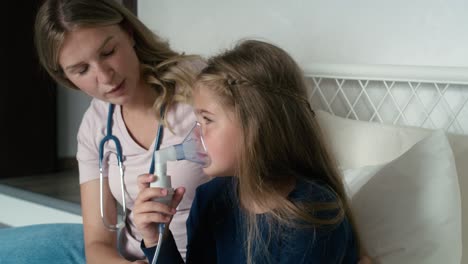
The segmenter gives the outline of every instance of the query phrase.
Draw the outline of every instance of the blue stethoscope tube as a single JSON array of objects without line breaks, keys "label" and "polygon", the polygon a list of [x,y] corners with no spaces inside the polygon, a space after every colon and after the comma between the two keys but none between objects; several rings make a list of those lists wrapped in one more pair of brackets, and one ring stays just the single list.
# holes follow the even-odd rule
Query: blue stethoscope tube
[{"label": "blue stethoscope tube", "polygon": [[[122,163],[123,159],[122,148],[119,140],[116,136],[112,135],[112,119],[115,107],[114,103],[109,105],[107,120],[106,134],[99,144],[99,162],[100,184],[100,210],[101,218],[105,227],[112,231],[117,231],[125,226],[126,221],[127,217],[126,206],[126,196],[124,178],[124,172]],[[104,145],[108,142],[114,142],[116,149],[117,160],[119,169],[122,200],[121,206],[122,208],[122,218],[120,223],[117,218],[117,224],[115,225],[108,223],[106,220],[104,212],[104,197],[103,193],[104,183],[103,169],[104,153]],[[158,151],[160,147],[161,141],[163,134],[163,126],[160,121],[158,128],[155,145],[154,147],[154,151]],[[154,159],[154,155],[152,155],[152,159],[149,171],[149,174],[154,174],[155,167],[154,166],[155,161]],[[163,112],[164,108],[161,108],[161,117]]]}]

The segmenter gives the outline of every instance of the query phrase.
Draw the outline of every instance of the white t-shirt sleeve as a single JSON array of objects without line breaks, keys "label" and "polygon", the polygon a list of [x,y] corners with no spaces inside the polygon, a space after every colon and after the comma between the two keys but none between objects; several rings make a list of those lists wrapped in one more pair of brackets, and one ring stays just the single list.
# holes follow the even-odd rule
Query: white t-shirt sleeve
[{"label": "white t-shirt sleeve", "polygon": [[[105,103],[94,99],[84,115],[78,132],[77,139],[78,144],[76,157],[78,162],[79,172],[79,178],[80,184],[99,178],[99,144],[100,140],[97,138],[103,138],[103,130],[106,128],[101,124],[105,124],[106,116],[107,115],[106,110]],[[104,176],[107,176],[107,166],[103,166],[103,170]]]}]

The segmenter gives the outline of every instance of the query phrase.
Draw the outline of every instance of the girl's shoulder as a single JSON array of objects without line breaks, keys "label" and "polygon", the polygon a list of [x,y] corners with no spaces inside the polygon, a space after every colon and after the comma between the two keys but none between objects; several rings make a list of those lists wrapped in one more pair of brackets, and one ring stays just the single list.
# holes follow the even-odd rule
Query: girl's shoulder
[{"label": "girl's shoulder", "polygon": [[231,192],[232,189],[233,191],[234,182],[234,178],[232,177],[216,177],[197,187],[197,196],[204,200],[212,200],[216,198],[219,194],[225,194]]},{"label": "girl's shoulder", "polygon": [[292,192],[289,195],[290,199],[294,201],[313,202],[334,202],[338,200],[338,197],[336,193],[329,185],[322,181],[318,180],[311,180],[300,178],[296,181],[296,185]]},{"label": "girl's shoulder", "polygon": [[310,259],[317,260],[317,263],[356,263],[358,258],[358,247],[353,227],[347,214],[342,214],[343,212],[338,203],[341,199],[338,195],[329,185],[322,181],[318,180],[313,180],[301,179],[297,182],[296,187],[290,196],[295,201],[305,206],[301,207],[310,214],[316,220],[322,222],[313,228],[299,229],[293,229],[289,232],[295,234],[297,239],[294,244],[302,245],[306,245],[304,250],[308,252]]},{"label": "girl's shoulder", "polygon": [[335,226],[335,224],[341,224],[345,220],[343,217],[342,199],[329,185],[322,181],[299,179],[294,190],[290,193],[289,197],[292,202],[306,211],[310,213],[311,216],[317,219],[334,222],[336,222],[329,227]]},{"label": "girl's shoulder", "polygon": [[192,223],[198,220],[193,220],[201,215],[214,215],[219,216],[229,212],[228,211],[233,207],[232,192],[234,183],[233,181],[233,177],[216,177],[201,185],[197,187],[195,197],[191,209],[190,218]]}]

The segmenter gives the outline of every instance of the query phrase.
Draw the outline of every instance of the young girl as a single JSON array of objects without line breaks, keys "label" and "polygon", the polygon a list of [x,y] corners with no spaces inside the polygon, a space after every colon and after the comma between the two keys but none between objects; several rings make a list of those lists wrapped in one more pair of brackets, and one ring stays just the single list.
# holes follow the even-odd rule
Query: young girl
[{"label": "young girl", "polygon": [[[358,234],[353,222],[342,182],[333,161],[325,146],[313,111],[308,103],[305,83],[299,67],[285,51],[268,43],[257,41],[244,41],[233,49],[210,59],[207,66],[198,77],[193,93],[194,109],[202,129],[202,139],[212,163],[203,170],[207,175],[218,177],[198,188],[187,223],[188,239],[186,263],[357,263],[360,249]],[[139,179],[141,191],[134,206],[135,222],[143,237],[142,248],[151,263],[158,240],[157,224],[170,222],[171,207],[164,206],[150,200],[167,194],[164,190],[146,187],[155,177],[142,175]],[[157,263],[178,263],[183,262],[178,253],[171,232],[163,239]],[[174,199],[173,207],[179,202]]]}]

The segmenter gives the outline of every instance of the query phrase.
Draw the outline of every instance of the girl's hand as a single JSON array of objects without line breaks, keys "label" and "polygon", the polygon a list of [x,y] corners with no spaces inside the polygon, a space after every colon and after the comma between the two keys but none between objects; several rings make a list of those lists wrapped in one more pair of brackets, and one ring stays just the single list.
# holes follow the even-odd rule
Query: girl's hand
[{"label": "girl's hand", "polygon": [[158,242],[159,233],[158,228],[159,223],[166,223],[166,227],[171,222],[172,217],[176,212],[176,208],[182,199],[186,188],[180,187],[175,190],[170,206],[165,204],[153,201],[152,199],[156,198],[165,197],[167,194],[167,190],[162,188],[150,188],[150,183],[156,180],[156,175],[144,174],[138,177],[137,182],[140,191],[135,202],[133,210],[134,220],[136,227],[143,237],[145,246],[150,247],[155,246]]}]

